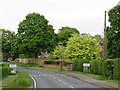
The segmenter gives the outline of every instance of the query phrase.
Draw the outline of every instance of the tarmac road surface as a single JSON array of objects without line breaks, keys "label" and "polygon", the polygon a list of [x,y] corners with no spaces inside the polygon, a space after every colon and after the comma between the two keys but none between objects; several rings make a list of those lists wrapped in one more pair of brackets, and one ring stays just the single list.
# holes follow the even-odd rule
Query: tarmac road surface
[{"label": "tarmac road surface", "polygon": [[102,90],[106,90],[106,89],[99,86],[97,86],[93,84],[88,83],[79,79],[72,77],[62,74],[54,72],[48,71],[39,70],[35,69],[25,68],[26,67],[17,66],[17,71],[23,71],[28,72],[31,78],[33,79],[34,83],[34,88],[59,88],[57,89],[61,88],[62,90],[62,88],[66,89],[70,89],[71,87],[71,89],[80,88],[78,89],[86,88],[87,90],[89,89],[93,90],[92,89],[96,90],[98,89]]}]

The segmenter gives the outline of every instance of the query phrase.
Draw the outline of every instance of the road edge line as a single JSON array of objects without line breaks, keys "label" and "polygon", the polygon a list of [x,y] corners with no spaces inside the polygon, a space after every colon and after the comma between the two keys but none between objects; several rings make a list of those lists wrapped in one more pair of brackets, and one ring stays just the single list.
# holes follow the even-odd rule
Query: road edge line
[{"label": "road edge line", "polygon": [[36,87],[36,82],[34,78],[30,75],[29,75],[33,81],[33,85],[35,89]]}]

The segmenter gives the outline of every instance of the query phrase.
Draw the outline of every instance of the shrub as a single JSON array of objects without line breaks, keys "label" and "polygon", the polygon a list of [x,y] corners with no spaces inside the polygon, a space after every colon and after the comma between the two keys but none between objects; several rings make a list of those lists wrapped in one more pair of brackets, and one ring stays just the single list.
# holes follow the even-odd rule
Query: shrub
[{"label": "shrub", "polygon": [[120,80],[120,58],[119,58],[115,60],[114,63],[114,69],[113,72],[114,70],[113,78],[119,80]]}]

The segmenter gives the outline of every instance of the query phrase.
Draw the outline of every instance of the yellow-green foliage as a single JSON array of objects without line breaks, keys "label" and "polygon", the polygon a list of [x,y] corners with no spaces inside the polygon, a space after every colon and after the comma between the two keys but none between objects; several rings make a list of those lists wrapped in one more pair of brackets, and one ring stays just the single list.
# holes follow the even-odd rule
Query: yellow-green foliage
[{"label": "yellow-green foliage", "polygon": [[65,56],[70,59],[75,60],[75,58],[86,59],[90,60],[95,59],[99,59],[100,58],[99,53],[101,50],[101,48],[99,44],[96,39],[95,39],[91,36],[88,34],[82,36],[78,34],[73,34],[73,37],[69,38],[69,42],[68,40],[66,49],[65,53]]},{"label": "yellow-green foliage", "polygon": [[55,46],[57,47],[55,48],[53,53],[52,54],[54,55],[52,56],[60,59],[63,59],[64,57],[64,50],[63,46],[57,45],[59,46]]}]

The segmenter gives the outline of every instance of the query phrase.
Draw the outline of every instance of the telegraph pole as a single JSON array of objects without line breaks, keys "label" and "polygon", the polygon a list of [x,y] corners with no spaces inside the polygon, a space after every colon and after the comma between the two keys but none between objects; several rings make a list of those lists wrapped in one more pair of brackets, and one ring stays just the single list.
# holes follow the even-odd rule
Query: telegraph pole
[{"label": "telegraph pole", "polygon": [[106,12],[105,10],[104,17],[104,58],[108,57],[107,56],[107,44],[106,39],[107,41],[106,36]]}]

